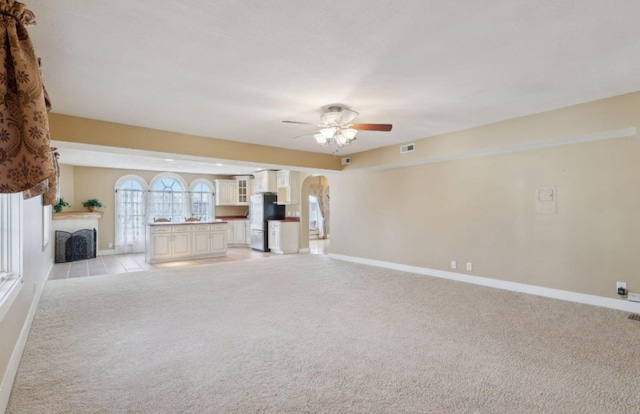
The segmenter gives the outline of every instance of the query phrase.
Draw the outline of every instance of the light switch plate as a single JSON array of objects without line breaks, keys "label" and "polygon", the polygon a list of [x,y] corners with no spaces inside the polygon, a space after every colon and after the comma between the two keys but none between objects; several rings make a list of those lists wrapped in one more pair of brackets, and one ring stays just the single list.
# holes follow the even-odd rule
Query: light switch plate
[{"label": "light switch plate", "polygon": [[557,186],[541,186],[536,188],[535,197],[535,208],[537,214],[557,214]]}]

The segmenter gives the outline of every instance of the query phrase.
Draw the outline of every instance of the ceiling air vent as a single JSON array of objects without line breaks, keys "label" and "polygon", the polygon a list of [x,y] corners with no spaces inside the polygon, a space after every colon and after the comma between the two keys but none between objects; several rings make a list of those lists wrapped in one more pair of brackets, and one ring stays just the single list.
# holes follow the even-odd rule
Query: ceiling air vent
[{"label": "ceiling air vent", "polygon": [[352,158],[350,157],[343,157],[341,160],[341,164],[344,165],[350,165],[352,162]]},{"label": "ceiling air vent", "polygon": [[416,151],[415,150],[415,144],[411,143],[413,144],[407,144],[400,147],[400,153],[402,154],[412,152]]}]

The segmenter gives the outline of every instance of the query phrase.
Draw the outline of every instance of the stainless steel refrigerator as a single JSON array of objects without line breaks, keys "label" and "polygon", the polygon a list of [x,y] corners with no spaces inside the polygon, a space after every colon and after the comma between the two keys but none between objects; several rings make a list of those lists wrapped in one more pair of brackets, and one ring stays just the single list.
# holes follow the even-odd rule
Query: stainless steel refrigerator
[{"label": "stainless steel refrigerator", "polygon": [[276,193],[264,193],[251,196],[250,211],[251,243],[251,248],[255,250],[267,252],[269,251],[267,220],[276,220],[285,218],[285,205],[276,205],[277,197]]}]

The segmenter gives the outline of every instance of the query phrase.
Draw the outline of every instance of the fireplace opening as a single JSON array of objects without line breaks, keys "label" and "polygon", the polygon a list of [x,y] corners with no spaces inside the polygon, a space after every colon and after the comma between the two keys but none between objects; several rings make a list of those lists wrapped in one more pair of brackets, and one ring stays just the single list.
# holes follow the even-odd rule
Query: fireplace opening
[{"label": "fireplace opening", "polygon": [[72,233],[61,231],[55,231],[55,263],[63,263],[94,258],[96,257],[96,246],[97,234],[96,229],[83,229]]}]

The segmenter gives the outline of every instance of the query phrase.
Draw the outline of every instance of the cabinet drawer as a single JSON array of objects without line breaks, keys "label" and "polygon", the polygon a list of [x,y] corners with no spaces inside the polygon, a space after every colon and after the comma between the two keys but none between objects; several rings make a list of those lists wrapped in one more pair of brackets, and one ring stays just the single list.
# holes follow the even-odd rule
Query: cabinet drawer
[{"label": "cabinet drawer", "polygon": [[268,228],[271,229],[278,229],[280,225],[280,223],[278,222],[274,222],[270,221],[268,224]]},{"label": "cabinet drawer", "polygon": [[193,225],[193,231],[196,232],[209,232],[210,230],[210,225]]},{"label": "cabinet drawer", "polygon": [[171,226],[167,226],[163,225],[164,226],[152,226],[151,229],[151,233],[155,234],[162,233],[170,233],[171,231]]},{"label": "cabinet drawer", "polygon": [[175,225],[171,226],[172,233],[180,233],[191,232],[191,225]]}]

